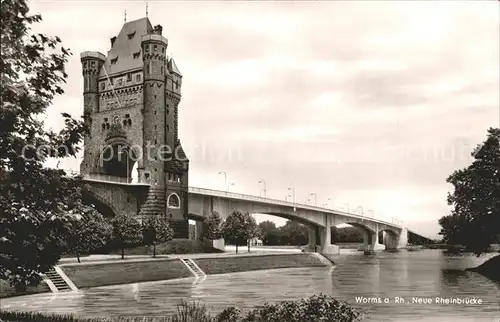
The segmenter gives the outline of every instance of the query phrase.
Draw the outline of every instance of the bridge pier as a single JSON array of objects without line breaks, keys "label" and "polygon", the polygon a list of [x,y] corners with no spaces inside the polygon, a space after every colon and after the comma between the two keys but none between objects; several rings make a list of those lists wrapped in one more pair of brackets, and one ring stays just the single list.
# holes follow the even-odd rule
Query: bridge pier
[{"label": "bridge pier", "polygon": [[331,243],[331,234],[332,222],[333,216],[327,215],[329,214],[324,214],[324,217],[325,227],[321,229],[320,233],[321,241],[320,252],[324,254],[335,255],[339,254],[340,252],[340,247]]},{"label": "bridge pier", "polygon": [[392,251],[403,248],[406,248],[408,243],[408,231],[404,226],[399,235],[396,235],[392,234],[385,232],[384,231],[383,238],[383,242],[386,248],[386,250],[392,250]]},{"label": "bridge pier", "polygon": [[378,237],[379,233],[378,226],[374,232],[372,232],[367,230],[363,230],[362,234],[363,236],[363,244],[360,248],[364,253],[366,255],[374,254],[376,251],[385,250],[386,246],[378,242]]}]

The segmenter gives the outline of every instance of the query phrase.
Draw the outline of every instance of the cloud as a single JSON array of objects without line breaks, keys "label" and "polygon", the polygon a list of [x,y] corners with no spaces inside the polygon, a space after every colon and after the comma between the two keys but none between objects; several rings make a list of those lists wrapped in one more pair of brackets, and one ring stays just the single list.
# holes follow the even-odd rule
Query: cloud
[{"label": "cloud", "polygon": [[[316,191],[321,204],[328,196],[373,210],[380,216],[398,216],[437,234],[437,219],[447,212],[446,193],[450,188],[444,180],[453,171],[470,163],[469,151],[484,139],[487,127],[500,125],[499,98],[500,77],[498,3],[488,2],[330,2],[151,2],[148,15],[153,24],[162,24],[169,43],[168,53],[173,55],[183,75],[183,96],[179,109],[180,137],[191,161],[190,183],[220,189],[221,178],[216,174],[223,169],[236,184],[233,189],[242,193],[258,194],[257,178],[267,180],[269,196],[284,198],[288,186],[296,186],[297,199],[305,199],[310,191]],[[60,36],[75,54],[67,65],[69,76],[65,96],[58,99],[47,117],[47,125],[58,126],[60,111],[70,111],[74,116],[82,113],[82,85],[79,52],[86,50],[108,51],[109,39],[120,31],[125,8],[129,21],[144,16],[144,4],[135,2],[36,2],[32,4],[46,19],[37,30]],[[77,167],[78,160],[67,160],[67,166]]]}]

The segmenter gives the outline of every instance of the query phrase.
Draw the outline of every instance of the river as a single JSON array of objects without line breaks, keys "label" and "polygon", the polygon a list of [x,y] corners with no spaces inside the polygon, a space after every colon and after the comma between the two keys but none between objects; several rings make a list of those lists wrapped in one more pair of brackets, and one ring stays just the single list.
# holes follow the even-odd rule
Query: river
[{"label": "river", "polygon": [[[500,285],[476,273],[460,271],[483,262],[493,254],[478,258],[471,256],[446,256],[440,250],[404,251],[396,253],[382,252],[369,256],[346,250],[336,260],[337,266],[330,268],[283,269],[208,276],[205,280],[193,284],[193,279],[186,279],[94,288],[73,293],[39,294],[1,300],[2,309],[65,313],[71,313],[81,316],[160,316],[174,312],[181,299],[200,301],[208,305],[213,313],[232,305],[242,308],[251,308],[268,302],[297,299],[320,293],[330,294],[359,308],[365,312],[364,321],[451,321],[500,321]],[[472,298],[480,299],[483,303],[475,305],[434,303],[436,297],[461,299]],[[380,298],[383,303],[357,303],[356,297]],[[432,299],[432,303],[412,303],[412,298]],[[395,303],[395,297],[403,299],[406,303]]]}]

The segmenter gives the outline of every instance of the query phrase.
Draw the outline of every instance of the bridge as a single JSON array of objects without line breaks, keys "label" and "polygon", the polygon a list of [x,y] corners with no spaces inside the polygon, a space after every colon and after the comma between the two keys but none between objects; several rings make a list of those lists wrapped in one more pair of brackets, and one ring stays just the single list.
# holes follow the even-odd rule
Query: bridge
[{"label": "bridge", "polygon": [[[268,214],[298,221],[309,227],[309,248],[319,250],[325,253],[337,253],[339,248],[331,243],[331,227],[345,223],[359,228],[363,234],[363,249],[367,252],[383,249],[394,249],[405,247],[411,234],[401,225],[342,211],[278,200],[194,187],[189,186],[189,160],[182,147],[178,129],[183,78],[173,58],[167,56],[168,40],[162,34],[162,25],[153,26],[147,17],[138,20],[126,22],[119,33],[110,39],[110,48],[106,55],[96,51],[86,51],[81,53],[83,84],[83,105],[86,124],[89,130],[84,137],[83,159],[80,165],[80,172],[89,186],[86,196],[87,202],[95,205],[102,214],[111,216],[123,214],[142,220],[150,216],[163,216],[172,227],[176,238],[188,238],[189,218],[197,222],[198,237],[202,227],[201,222],[211,211],[217,211],[224,219],[234,208],[243,212]],[[137,172],[138,183],[130,182],[134,168]]]},{"label": "bridge", "polygon": [[[218,190],[188,186],[188,210],[187,219],[196,221],[196,231],[197,239],[202,233],[202,223],[206,216],[215,211],[224,219],[234,210],[256,214],[267,214],[299,222],[309,228],[309,250],[330,254],[338,254],[339,246],[331,243],[331,228],[343,224],[348,224],[359,229],[363,237],[362,250],[366,253],[371,253],[382,250],[393,250],[406,247],[410,239],[431,240],[400,224],[358,214],[334,209],[263,197]],[[144,182],[133,183],[125,178],[98,174],[82,174],[83,179],[88,186],[88,202],[94,204],[100,212],[106,216],[114,216],[118,214],[124,214],[142,220],[140,211],[147,198],[148,192],[152,187],[150,183]],[[223,246],[223,241],[214,241],[214,246],[219,247]],[[167,205],[172,206],[171,200],[166,200]],[[173,207],[181,207],[178,203]],[[71,174],[79,174],[77,171]]]}]

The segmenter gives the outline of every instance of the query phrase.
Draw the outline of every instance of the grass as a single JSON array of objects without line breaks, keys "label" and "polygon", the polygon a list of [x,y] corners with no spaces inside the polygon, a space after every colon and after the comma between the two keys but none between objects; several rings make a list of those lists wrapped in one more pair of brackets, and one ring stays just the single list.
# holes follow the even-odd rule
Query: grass
[{"label": "grass", "polygon": [[173,279],[178,278],[191,277],[191,273],[179,259],[158,259],[154,261],[132,260],[119,261],[100,263],[85,263],[77,265],[73,264],[65,264],[60,266],[68,277],[72,280],[78,288],[95,287],[99,286],[123,284]]},{"label": "grass", "polygon": [[199,258],[194,260],[199,267],[207,274],[218,274],[256,270],[284,268],[305,267],[319,267],[326,266],[317,258],[311,254],[298,253],[294,254],[283,254],[271,255],[249,256],[226,257],[210,258]]}]

